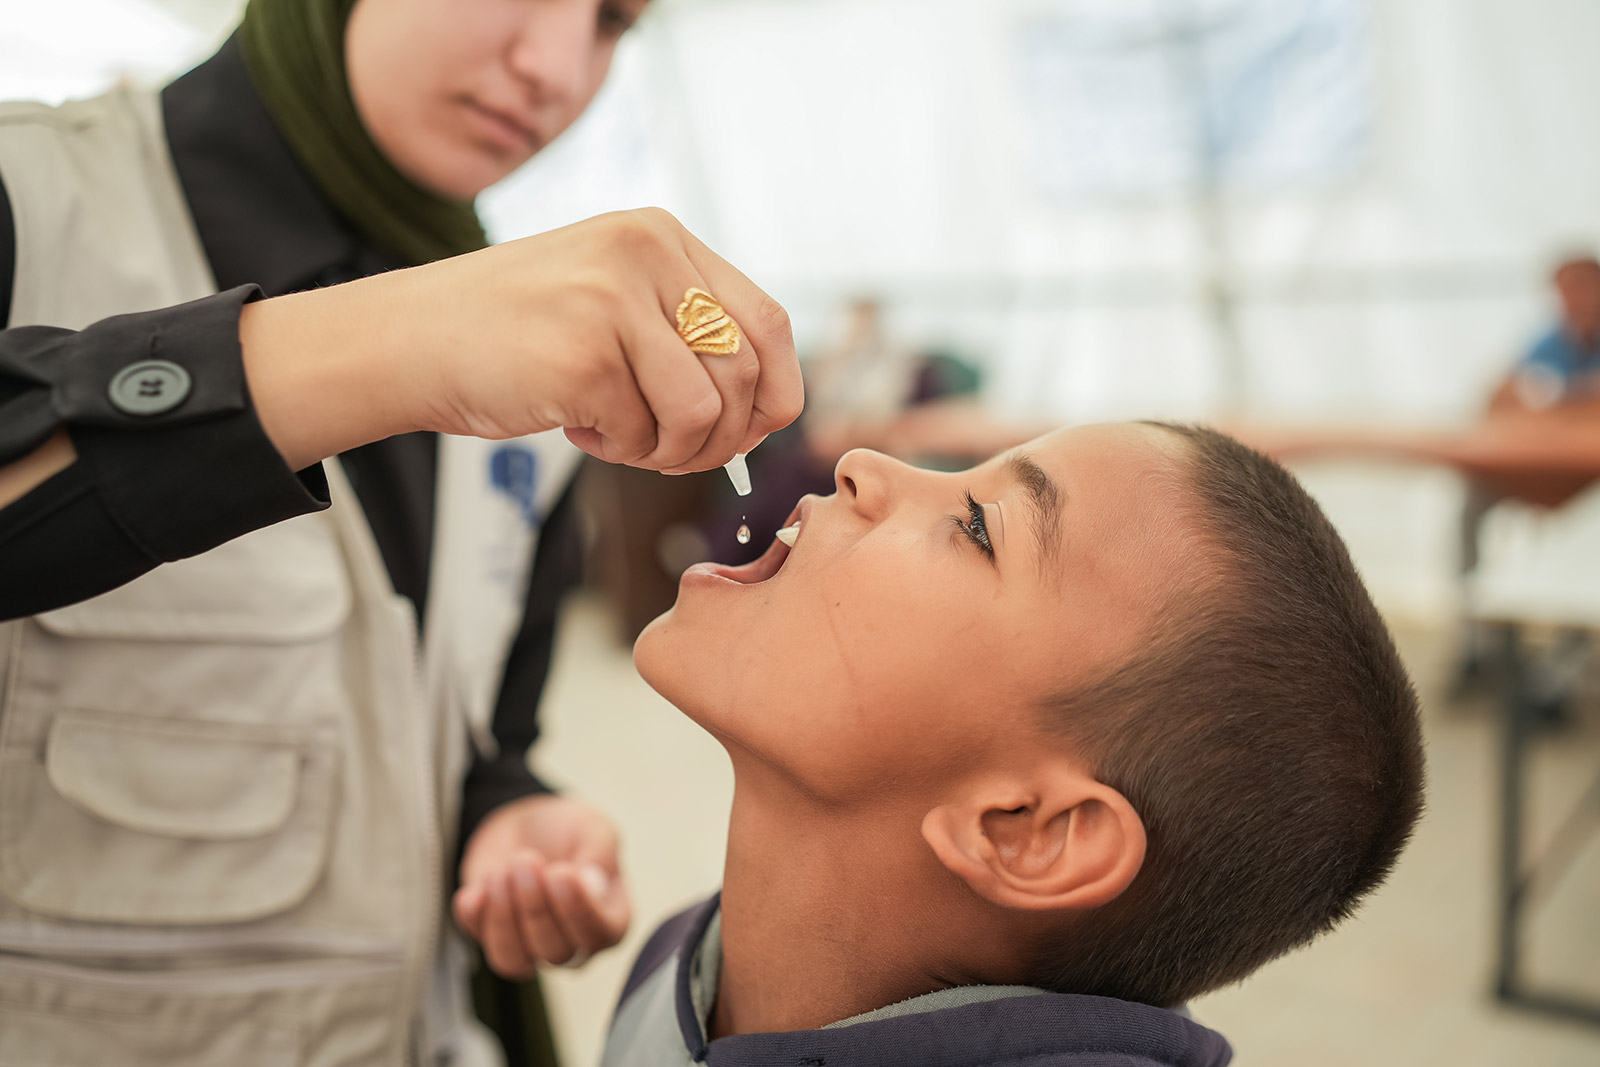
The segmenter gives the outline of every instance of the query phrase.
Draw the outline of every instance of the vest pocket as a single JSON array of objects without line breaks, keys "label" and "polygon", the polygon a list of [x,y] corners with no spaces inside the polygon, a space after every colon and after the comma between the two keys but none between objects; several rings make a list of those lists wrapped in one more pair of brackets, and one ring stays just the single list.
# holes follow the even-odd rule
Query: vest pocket
[{"label": "vest pocket", "polygon": [[164,1019],[136,1019],[13,1008],[0,1003],[0,1064],[25,1064],[29,1067],[80,1067],[87,1064],[213,1063],[241,1067],[294,1067],[299,1061],[296,1032],[291,1022],[281,1019],[246,1019],[227,1029],[205,1023],[177,1029]]},{"label": "vest pocket", "polygon": [[206,554],[163,566],[108,594],[8,626],[10,649],[0,733],[0,919],[19,922],[41,916],[83,922],[174,925],[238,923],[279,915],[308,899],[326,870],[343,777],[353,773],[341,763],[352,724],[347,633],[354,602],[346,568],[333,528],[319,516],[305,516],[239,538]]},{"label": "vest pocket", "polygon": [[303,753],[295,742],[235,724],[111,719],[69,712],[56,716],[48,734],[45,776],[58,793],[84,812],[111,824],[150,835],[184,839],[234,840],[258,837],[282,828],[295,805]]},{"label": "vest pocket", "polygon": [[0,881],[9,897],[35,912],[68,919],[134,923],[221,923],[261,918],[292,907],[310,892],[323,868],[333,812],[337,746],[329,728],[144,717],[63,708],[51,719],[41,759],[8,747],[0,777]]},{"label": "vest pocket", "polygon": [[403,989],[400,959],[284,963],[271,961],[170,970],[103,970],[0,954],[0,1066],[83,1067],[90,1065],[214,1065],[230,1067],[298,1067],[333,1063],[398,1064],[403,1031],[393,1018],[393,1005]]}]

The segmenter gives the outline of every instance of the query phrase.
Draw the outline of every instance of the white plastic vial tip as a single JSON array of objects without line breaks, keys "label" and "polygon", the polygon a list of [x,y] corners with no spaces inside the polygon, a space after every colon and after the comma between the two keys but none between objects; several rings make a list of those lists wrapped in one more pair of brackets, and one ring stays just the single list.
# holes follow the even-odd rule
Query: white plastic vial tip
[{"label": "white plastic vial tip", "polygon": [[743,496],[751,495],[752,489],[745,454],[739,453],[724,466],[738,495]]},{"label": "white plastic vial tip", "polygon": [[800,524],[795,524],[781,529],[776,532],[776,537],[786,545],[792,547],[795,545],[800,529]]}]

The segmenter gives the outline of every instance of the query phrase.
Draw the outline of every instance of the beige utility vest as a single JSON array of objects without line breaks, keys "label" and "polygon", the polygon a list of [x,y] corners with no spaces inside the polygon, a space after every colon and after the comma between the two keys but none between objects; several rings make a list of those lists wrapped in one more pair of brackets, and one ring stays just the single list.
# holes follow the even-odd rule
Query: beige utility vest
[{"label": "beige utility vest", "polygon": [[[426,645],[419,653],[412,605],[395,593],[362,510],[334,461],[327,462],[333,507],[248,534],[198,557],[165,565],[112,593],[0,627],[0,1065],[273,1066],[473,1062],[464,1027],[464,956],[444,917],[461,778],[474,750],[492,749],[491,716],[506,653],[520,620],[537,527],[574,471],[577,454],[558,432],[506,443],[442,438]],[[18,255],[11,324],[80,328],[112,314],[155,309],[213,293],[213,282],[172,166],[154,93],[124,90],[62,107],[0,106],[0,172],[14,208]]]}]

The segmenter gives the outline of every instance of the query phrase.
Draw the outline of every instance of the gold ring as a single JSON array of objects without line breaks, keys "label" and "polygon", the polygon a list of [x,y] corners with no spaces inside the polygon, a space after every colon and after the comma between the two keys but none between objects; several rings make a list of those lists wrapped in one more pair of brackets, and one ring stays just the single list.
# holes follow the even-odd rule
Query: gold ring
[{"label": "gold ring", "polygon": [[729,355],[738,352],[741,340],[741,330],[720,304],[707,292],[698,288],[689,288],[676,310],[677,332],[694,353],[710,355]]}]

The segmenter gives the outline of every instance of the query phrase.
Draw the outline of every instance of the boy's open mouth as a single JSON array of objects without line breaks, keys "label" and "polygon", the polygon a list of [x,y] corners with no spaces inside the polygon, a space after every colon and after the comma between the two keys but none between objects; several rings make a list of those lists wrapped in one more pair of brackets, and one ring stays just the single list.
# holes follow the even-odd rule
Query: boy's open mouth
[{"label": "boy's open mouth", "polygon": [[[686,573],[704,574],[743,585],[754,585],[768,581],[778,574],[794,549],[781,537],[776,536],[762,556],[750,563],[735,567],[713,562],[697,563],[690,567]],[[784,530],[789,539],[797,543],[808,507],[808,501],[802,500],[796,507],[785,524]]]}]

